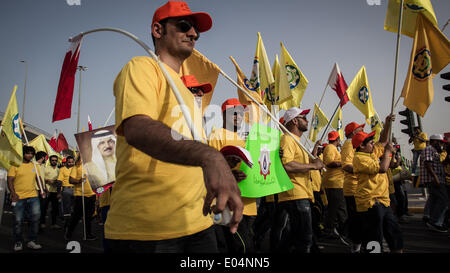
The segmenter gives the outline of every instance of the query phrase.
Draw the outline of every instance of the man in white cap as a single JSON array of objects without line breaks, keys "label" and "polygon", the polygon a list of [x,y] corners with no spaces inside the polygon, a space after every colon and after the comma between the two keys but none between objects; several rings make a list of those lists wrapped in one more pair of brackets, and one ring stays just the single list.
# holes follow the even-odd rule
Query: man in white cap
[{"label": "man in white cap", "polygon": [[[273,251],[280,252],[296,252],[309,253],[313,244],[313,234],[310,202],[314,199],[312,188],[310,170],[321,170],[324,166],[322,162],[319,158],[310,161],[308,154],[301,148],[291,136],[286,134],[281,137],[280,143],[280,147],[283,151],[282,162],[284,167],[294,186],[293,189],[278,194],[278,200],[279,204],[275,216],[275,220],[271,235],[271,247]],[[306,117],[310,110],[303,110],[295,106],[284,113],[284,122],[285,126],[294,136],[298,141],[308,128],[308,121]],[[320,141],[314,146],[313,155],[316,156]],[[286,219],[289,219],[290,227],[286,226]]]},{"label": "man in white cap", "polygon": [[436,134],[431,136],[430,137],[430,144],[422,151],[420,162],[420,179],[430,190],[430,194],[425,207],[425,211],[429,210],[430,218],[426,224],[429,229],[439,232],[447,232],[447,228],[443,226],[445,215],[448,208],[448,197],[446,187],[446,180],[444,167],[440,160],[440,153],[442,152],[445,141],[442,135]]}]

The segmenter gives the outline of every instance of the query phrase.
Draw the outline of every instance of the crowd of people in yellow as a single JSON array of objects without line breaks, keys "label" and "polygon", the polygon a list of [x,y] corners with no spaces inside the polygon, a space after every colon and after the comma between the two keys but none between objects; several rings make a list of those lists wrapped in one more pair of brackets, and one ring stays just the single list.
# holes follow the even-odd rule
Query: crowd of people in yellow
[{"label": "crowd of people in yellow", "polygon": [[[294,136],[283,134],[279,143],[281,160],[284,168],[294,186],[291,190],[257,199],[241,197],[238,183],[247,177],[240,169],[241,160],[234,156],[222,156],[220,149],[228,145],[245,147],[245,136],[239,134],[246,106],[235,99],[228,99],[222,104],[223,126],[213,131],[204,143],[176,136],[182,134],[182,130],[172,127],[177,120],[170,112],[178,103],[159,65],[151,57],[135,57],[123,67],[115,81],[117,147],[116,180],[114,186],[97,198],[84,175],[80,158],[66,157],[64,167],[58,168],[57,158],[49,157],[50,165],[43,165],[46,156],[25,145],[23,152],[23,164],[19,167],[12,167],[8,173],[8,184],[12,200],[15,204],[14,251],[23,250],[22,227],[25,211],[29,211],[30,224],[27,247],[40,250],[37,238],[39,227],[44,228],[47,207],[51,203],[51,228],[62,228],[56,224],[57,211],[65,218],[65,239],[70,240],[83,214],[87,240],[95,240],[90,223],[98,202],[104,224],[104,248],[107,253],[127,252],[152,253],[253,253],[261,251],[261,242],[270,229],[270,252],[319,252],[319,238],[334,238],[349,246],[350,252],[364,252],[368,242],[376,241],[382,247],[385,240],[391,253],[401,253],[403,249],[403,236],[398,220],[398,204],[394,203],[394,182],[396,175],[405,169],[398,147],[394,147],[389,139],[394,115],[387,116],[378,141],[374,142],[375,132],[364,133],[364,124],[350,123],[345,126],[346,139],[342,146],[339,132],[333,131],[328,134],[328,143],[316,142],[312,151],[313,159],[296,143],[308,129],[308,109],[292,108],[285,111],[281,123]],[[184,101],[192,116],[197,100],[212,89],[210,83],[200,83],[191,75],[181,75],[180,68],[184,60],[190,56],[201,33],[211,29],[212,20],[209,14],[201,12],[193,13],[184,1],[170,1],[155,11],[151,28],[156,53],[183,97],[192,99]],[[428,206],[429,228],[442,232],[446,229],[449,183],[449,158],[443,146],[445,142],[442,136],[417,134],[416,141],[430,141],[425,147],[415,143],[415,151],[420,151],[420,180],[431,188]],[[214,225],[211,214],[222,213],[226,208],[234,213],[228,226]],[[47,193],[39,195],[35,183],[36,174],[42,175]],[[36,173],[32,160],[35,155],[38,166]]]}]

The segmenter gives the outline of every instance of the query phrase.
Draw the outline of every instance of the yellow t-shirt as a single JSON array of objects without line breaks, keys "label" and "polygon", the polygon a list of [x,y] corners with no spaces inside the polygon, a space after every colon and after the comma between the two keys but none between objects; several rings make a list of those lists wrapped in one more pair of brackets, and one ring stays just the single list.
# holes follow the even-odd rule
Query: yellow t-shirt
[{"label": "yellow t-shirt", "polygon": [[[414,150],[422,150],[426,148],[426,142],[423,142],[416,138],[414,138],[413,141],[414,146]],[[418,136],[423,139],[426,140],[427,140],[427,134],[424,132],[420,132]]]},{"label": "yellow t-shirt", "polygon": [[28,163],[22,163],[19,167],[11,166],[8,172],[7,177],[14,177],[14,181],[13,183],[15,192],[19,197],[19,199],[24,199],[28,198],[37,197],[38,195],[36,179],[36,171],[32,162]]},{"label": "yellow t-shirt", "polygon": [[61,181],[63,187],[73,187],[73,185],[69,183],[69,178],[71,170],[74,167],[69,168],[65,167],[61,167],[59,173],[57,180]]},{"label": "yellow t-shirt", "polygon": [[311,176],[312,186],[312,190],[315,192],[319,192],[321,187],[322,182],[322,178],[320,170],[312,170],[311,172],[310,170]]},{"label": "yellow t-shirt", "polygon": [[[84,173],[86,180],[83,185],[81,184],[75,184],[74,187],[74,196],[83,196],[82,191],[84,185],[84,195],[86,197],[90,197],[95,195],[95,193],[93,192],[89,182],[85,173]],[[75,166],[71,168],[70,177],[77,180],[81,179],[82,175],[82,166],[76,166],[75,164]]]},{"label": "yellow t-shirt", "polygon": [[[326,167],[326,171],[323,176],[323,184],[324,188],[343,188],[344,180],[344,173],[342,167],[334,168],[330,168]],[[324,158],[323,162],[325,166],[333,162],[337,162],[341,163],[341,155],[337,149],[335,145],[330,144],[325,147],[323,154],[323,158]]]},{"label": "yellow t-shirt", "polygon": [[389,168],[386,173],[388,177],[389,187],[389,194],[394,194],[395,192],[395,190],[393,178],[392,170]]},{"label": "yellow t-shirt", "polygon": [[[219,128],[210,134],[208,144],[212,147],[219,151],[225,146],[238,146],[244,148],[246,145],[244,140],[235,132],[230,131],[223,128]],[[244,204],[244,208],[243,213],[244,215],[253,216],[257,216],[257,210],[256,199],[252,198],[242,197],[242,200]],[[234,169],[240,170],[240,163]]]},{"label": "yellow t-shirt", "polygon": [[[44,172],[45,179],[50,180],[57,180],[59,173],[59,168],[55,166],[55,168],[54,169],[51,165],[45,167]],[[49,192],[57,193],[57,189],[56,185],[46,184]]]},{"label": "yellow t-shirt", "polygon": [[[314,198],[311,180],[311,175],[309,171],[304,173],[287,173],[291,180],[294,186],[294,188],[288,191],[282,192],[278,194],[278,198],[279,202],[301,199],[309,199],[314,200]],[[282,135],[280,141],[280,149],[284,149],[283,150],[282,164],[286,164],[293,161],[297,162],[301,164],[309,164],[309,158],[307,154],[304,150],[300,148],[296,142],[291,136],[287,135]],[[295,136],[299,141],[300,137]]]},{"label": "yellow t-shirt", "polygon": [[[128,118],[138,115],[144,115],[161,122],[190,139],[192,138],[176,99],[157,63],[151,57],[135,57],[124,66],[114,82],[114,93],[116,100],[115,114],[117,138],[116,151],[117,158],[116,169],[116,179],[110,200],[110,208],[105,226],[105,237],[109,239],[126,240],[160,240],[176,238],[197,233],[210,227],[214,223],[209,215],[204,216],[202,212],[206,190],[201,167],[197,167],[167,163],[153,158],[129,145],[126,141],[123,133],[122,122]],[[201,111],[195,103],[194,97],[181,80],[181,76],[164,64],[183,98],[197,129],[204,134],[202,128]],[[197,111],[195,115],[193,108]]]},{"label": "yellow t-shirt", "polygon": [[385,206],[390,206],[389,191],[389,183],[379,172],[380,167],[379,158],[375,153],[371,153],[355,152],[353,163],[353,168],[358,180],[358,186],[355,195],[355,199],[358,213],[366,211],[374,205],[377,200]]},{"label": "yellow t-shirt", "polygon": [[[344,181],[343,188],[344,196],[354,196],[357,187],[358,181],[356,175],[345,171],[346,170],[343,170],[344,174]],[[353,164],[353,159],[355,150],[352,145],[352,139],[347,139],[344,143],[341,150],[341,158],[342,166],[351,165]]]}]

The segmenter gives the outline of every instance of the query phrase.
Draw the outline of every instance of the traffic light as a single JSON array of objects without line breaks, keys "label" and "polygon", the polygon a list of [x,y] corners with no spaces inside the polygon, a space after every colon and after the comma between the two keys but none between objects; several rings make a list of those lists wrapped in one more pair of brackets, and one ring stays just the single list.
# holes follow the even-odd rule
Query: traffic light
[{"label": "traffic light", "polygon": [[406,119],[400,121],[400,123],[407,125],[407,127],[406,129],[402,129],[401,132],[402,132],[411,136],[413,136],[412,135],[414,131],[414,116],[412,111],[407,108],[405,110],[401,111],[399,111],[399,115],[404,116],[405,116]]},{"label": "traffic light", "polygon": [[[450,80],[450,72],[447,72],[442,74],[439,76],[443,79]],[[445,84],[447,85],[443,85],[443,89],[449,91],[450,91],[450,84]],[[445,97],[445,101],[450,102],[450,96],[446,96],[448,97]]]}]

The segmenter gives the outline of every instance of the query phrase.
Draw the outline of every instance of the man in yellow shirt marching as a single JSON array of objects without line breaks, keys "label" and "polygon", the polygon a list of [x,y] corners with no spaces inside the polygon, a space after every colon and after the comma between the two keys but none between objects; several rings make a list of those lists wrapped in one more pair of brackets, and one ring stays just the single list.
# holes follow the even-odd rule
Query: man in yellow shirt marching
[{"label": "man in yellow shirt marching", "polygon": [[408,142],[411,143],[411,141],[414,145],[414,147],[412,151],[413,153],[413,158],[412,167],[411,171],[413,175],[417,175],[416,171],[417,169],[417,164],[420,156],[423,150],[426,148],[428,139],[427,140],[427,135],[426,133],[421,131],[419,127],[415,127],[413,136],[410,138]]},{"label": "man in yellow shirt marching", "polygon": [[[293,189],[278,194],[278,207],[275,213],[275,220],[272,228],[271,237],[271,248],[277,252],[291,252],[310,253],[313,242],[313,237],[311,208],[310,204],[313,199],[311,176],[310,172],[313,170],[321,170],[324,166],[320,158],[310,161],[308,154],[300,147],[291,136],[285,134],[281,138],[280,143],[280,147],[283,151],[282,162],[284,167],[294,186]],[[310,111],[293,107],[286,111],[284,115],[284,119],[285,127],[299,140],[308,127],[308,121],[306,116]],[[317,154],[319,143],[315,144],[313,155]]]},{"label": "man in yellow shirt marching", "polygon": [[74,200],[73,191],[73,185],[69,183],[69,179],[71,170],[74,164],[74,159],[72,156],[68,156],[64,167],[61,167],[57,180],[61,187],[61,213],[64,218],[65,226],[67,225],[73,208],[73,198]]},{"label": "man in yellow shirt marching", "polygon": [[361,231],[362,225],[360,217],[356,210],[355,195],[358,183],[357,178],[353,170],[353,165],[354,149],[352,143],[352,137],[357,133],[363,130],[365,124],[358,124],[355,122],[350,122],[345,128],[345,134],[347,138],[342,147],[341,152],[342,168],[344,172],[344,180],[343,191],[346,203],[346,207],[348,216],[347,220],[348,228],[348,236],[352,243],[351,248],[351,253],[359,252],[361,247],[362,237]]},{"label": "man in yellow shirt marching", "polygon": [[57,180],[59,173],[59,168],[57,167],[58,161],[58,157],[55,155],[51,155],[49,158],[50,165],[46,166],[44,172],[45,182],[47,186],[49,192],[48,201],[51,205],[51,224],[50,229],[57,229],[62,228],[56,224],[59,208],[58,209],[59,204],[58,199],[61,198],[58,193],[58,185]]},{"label": "man in yellow shirt marching", "polygon": [[[223,124],[223,128],[216,129],[209,137],[209,145],[220,151],[224,147],[230,145],[245,148],[246,145],[245,140],[240,137],[237,132],[241,125],[244,113],[244,105],[240,104],[239,99],[228,99],[222,104]],[[254,235],[253,226],[257,212],[256,198],[251,198],[241,197],[244,204],[243,217],[238,227],[237,234],[231,234],[228,230],[228,228],[217,227],[216,231],[218,234],[218,243],[220,243],[220,238],[223,233],[227,250],[227,253],[242,253],[245,248],[245,253],[254,253],[255,251],[253,239]],[[240,171],[240,159],[233,156],[226,156],[227,161],[232,169],[238,183],[244,179],[246,174]]]},{"label": "man in yellow shirt marching", "polygon": [[[232,233],[236,232],[242,216],[243,205],[236,181],[225,159],[220,152],[198,141],[194,141],[187,130],[182,130],[188,127],[183,116],[175,113],[179,106],[177,100],[157,62],[149,57],[135,57],[124,66],[114,82],[114,93],[116,100],[117,163],[116,168],[116,181],[111,193],[110,207],[105,225],[105,234],[110,252],[144,252],[148,253],[171,252],[203,252],[218,252],[212,219],[209,215],[212,201],[216,198],[216,205],[213,209],[215,213],[222,212],[227,204],[234,213],[229,226]],[[186,108],[195,119],[194,110],[199,107],[194,103],[194,97],[181,80],[181,65],[191,55],[201,32],[208,31],[212,26],[212,20],[209,14],[202,12],[192,13],[184,1],[170,1],[155,11],[152,22],[151,31],[155,47],[155,51],[183,98]]]},{"label": "man in yellow shirt marching", "polygon": [[324,150],[323,155],[323,162],[326,167],[326,171],[323,177],[323,185],[325,189],[328,202],[328,206],[324,221],[325,230],[325,234],[334,238],[339,237],[344,244],[348,245],[348,243],[344,236],[344,225],[347,219],[347,213],[345,200],[343,191],[344,177],[344,173],[342,169],[341,155],[337,149],[340,145],[340,137],[338,131],[333,131],[328,134],[328,139],[329,143]]}]

